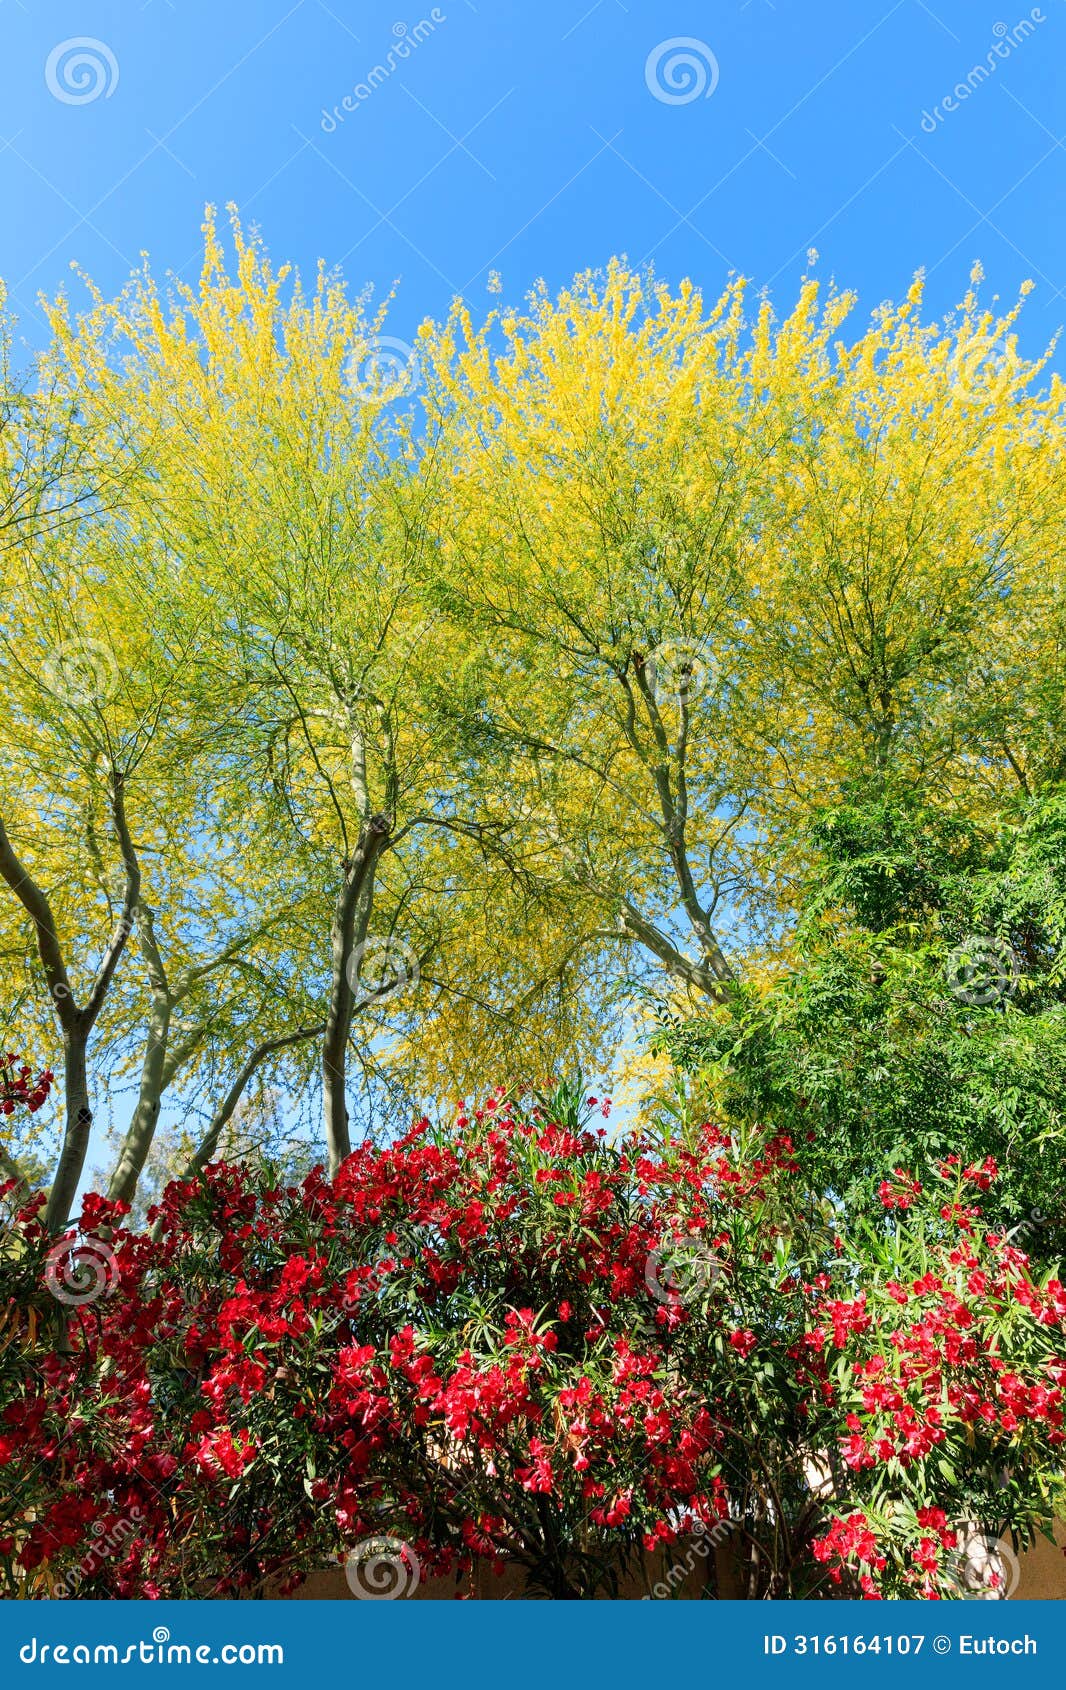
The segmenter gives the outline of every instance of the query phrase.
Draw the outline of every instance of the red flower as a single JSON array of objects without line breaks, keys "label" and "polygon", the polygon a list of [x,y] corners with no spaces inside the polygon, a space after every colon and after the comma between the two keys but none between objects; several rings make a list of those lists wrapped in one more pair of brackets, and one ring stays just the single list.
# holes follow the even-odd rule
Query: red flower
[{"label": "red flower", "polygon": [[532,1459],[529,1465],[516,1468],[516,1473],[523,1490],[535,1493],[551,1493],[554,1483],[553,1473],[547,1444],[537,1437],[533,1437],[529,1443],[529,1451]]},{"label": "red flower", "polygon": [[756,1346],[757,1340],[756,1334],[749,1329],[738,1329],[730,1332],[728,1342],[741,1357],[746,1358]]},{"label": "red flower", "polygon": [[903,1168],[896,1168],[892,1180],[883,1180],[878,1189],[879,1198],[886,1208],[902,1211],[908,1210],[922,1193],[922,1185]]}]

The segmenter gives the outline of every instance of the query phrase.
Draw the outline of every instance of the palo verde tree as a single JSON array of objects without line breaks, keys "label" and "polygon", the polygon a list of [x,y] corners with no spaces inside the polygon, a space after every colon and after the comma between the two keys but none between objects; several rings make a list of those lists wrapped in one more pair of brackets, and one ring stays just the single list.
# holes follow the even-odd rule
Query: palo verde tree
[{"label": "palo verde tree", "polygon": [[[586,1006],[602,975],[579,973],[562,912],[525,876],[477,805],[478,771],[469,736],[454,730],[471,705],[474,655],[435,613],[425,587],[436,571],[444,462],[395,402],[401,396],[376,352],[379,321],[324,273],[308,293],[235,226],[236,268],[232,276],[210,222],[200,287],[161,295],[147,272],[75,323],[61,306],[52,314],[64,358],[102,416],[128,418],[141,471],[141,519],[168,577],[167,605],[194,647],[185,707],[203,753],[188,872],[217,900],[218,853],[230,828],[227,869],[256,918],[253,945],[225,952],[243,984],[266,950],[282,971],[273,1007],[239,1025],[229,1018],[231,1067],[195,1162],[207,1158],[259,1064],[311,1042],[319,1051],[325,1140],[333,1167],[350,1149],[348,1068],[353,1047],[365,1070],[393,1075],[413,1098],[420,1088],[473,1084],[478,1054],[499,1050],[510,1068],[547,1068],[597,1022]],[[148,1118],[132,1127],[111,1195],[124,1195],[151,1141]],[[493,998],[492,970],[501,956],[508,999]]]},{"label": "palo verde tree", "polygon": [[[88,1075],[88,1045],[128,943],[141,886],[140,866],[129,828],[126,786],[152,738],[153,700],[131,708],[128,695],[108,717],[103,705],[121,678],[112,645],[106,637],[110,592],[91,544],[82,550],[79,538],[88,519],[105,519],[121,495],[127,466],[106,467],[115,442],[81,414],[77,399],[45,358],[33,383],[18,385],[11,369],[10,336],[4,323],[2,359],[3,406],[0,430],[1,531],[7,607],[0,633],[0,655],[5,693],[3,767],[0,771],[0,874],[10,893],[15,926],[5,933],[9,986],[17,986],[25,955],[62,1039],[66,1130],[48,1212],[51,1225],[65,1222],[84,1160],[92,1120]],[[102,864],[100,825],[107,829],[111,851],[107,917],[81,909],[72,921],[54,908],[56,882],[71,873],[85,883]],[[78,832],[78,859],[57,863],[49,836],[55,824]]]},{"label": "palo verde tree", "polygon": [[[617,266],[477,329],[461,304],[441,331],[426,331],[432,411],[456,456],[439,598],[447,612],[480,631],[489,655],[482,728],[488,814],[511,816],[515,844],[601,911],[591,944],[613,942],[620,969],[651,961],[662,991],[726,1000],[736,975],[786,945],[797,902],[796,824],[860,771],[908,781],[934,802],[975,811],[1014,792],[1030,761],[1048,767],[1061,688],[1062,389],[1034,392],[1042,366],[1018,357],[1014,321],[981,310],[974,290],[945,325],[921,322],[921,282],[849,343],[841,337],[854,300],[805,282],[796,309],[782,320],[764,303],[749,323],[739,282],[708,310],[690,285],[675,292]],[[1049,668],[1024,675],[1024,651],[1045,652]]]}]

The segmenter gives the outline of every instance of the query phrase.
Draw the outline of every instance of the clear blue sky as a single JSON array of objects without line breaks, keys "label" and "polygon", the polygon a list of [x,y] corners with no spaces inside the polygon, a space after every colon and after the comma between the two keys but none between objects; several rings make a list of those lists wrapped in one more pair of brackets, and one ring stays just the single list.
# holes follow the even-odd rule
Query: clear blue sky
[{"label": "clear blue sky", "polygon": [[[904,290],[915,267],[926,267],[935,310],[958,301],[973,258],[984,261],[989,289],[1011,299],[1026,276],[1038,284],[1024,317],[1023,347],[1031,352],[1066,318],[1066,156],[1062,91],[1066,77],[1066,0],[801,0],[538,0],[388,0],[209,0],[0,0],[0,264],[31,341],[41,336],[35,294],[64,282],[74,258],[111,290],[146,249],[156,269],[195,274],[202,205],[232,200],[261,227],[273,254],[310,270],[319,257],[341,265],[354,284],[401,285],[390,329],[402,337],[461,291],[487,307],[486,276],[495,267],[514,300],[541,274],[553,285],[617,252],[715,291],[734,268],[789,300],[811,245],[820,251],[819,271],[857,288],[866,307]],[[96,64],[80,68],[56,48],[84,36]],[[694,40],[693,65],[670,72],[674,38]],[[713,92],[668,103],[650,90],[689,94],[698,78]],[[406,26],[407,58],[394,52]]]}]

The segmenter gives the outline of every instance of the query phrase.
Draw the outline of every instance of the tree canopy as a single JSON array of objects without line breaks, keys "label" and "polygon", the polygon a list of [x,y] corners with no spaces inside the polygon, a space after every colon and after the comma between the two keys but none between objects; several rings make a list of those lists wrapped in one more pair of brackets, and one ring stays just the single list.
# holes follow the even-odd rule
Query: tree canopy
[{"label": "tree canopy", "polygon": [[[1062,384],[1046,363],[1019,355],[1016,318],[981,306],[978,273],[953,317],[924,320],[922,284],[854,330],[855,299],[806,279],[785,316],[734,280],[716,302],[617,264],[476,323],[466,302],[423,330],[399,378],[382,353],[384,312],[324,270],[305,284],[234,222],[231,253],[209,217],[199,282],[159,284],[145,267],[116,298],[49,301],[50,343],[20,377],[6,335],[0,399],[0,527],[6,607],[0,629],[0,948],[7,1043],[51,1060],[64,1081],[50,1223],[66,1221],[93,1128],[128,1079],[134,1112],[115,1144],[111,1196],[132,1197],[168,1104],[184,1123],[171,1155],[198,1167],[278,1087],[334,1168],[386,1100],[417,1108],[477,1089],[486,1073],[536,1080],[562,1067],[609,1073],[621,1044],[650,1018],[682,1030],[683,1056],[754,1114],[821,1097],[850,1171],[880,1109],[893,1144],[949,1121],[981,1150],[1033,1135],[1061,1162],[1055,1101],[1016,1111],[991,1069],[1009,1056],[1026,1099],[1047,1039],[1058,1050],[1064,660]],[[975,934],[996,938],[1025,984],[975,1033],[936,970]],[[980,1104],[942,1075],[981,1069]],[[42,1114],[10,1154],[41,1155]],[[1028,1202],[1038,1176],[1027,1162],[1016,1195]],[[735,1054],[760,1050],[758,1075]]]}]

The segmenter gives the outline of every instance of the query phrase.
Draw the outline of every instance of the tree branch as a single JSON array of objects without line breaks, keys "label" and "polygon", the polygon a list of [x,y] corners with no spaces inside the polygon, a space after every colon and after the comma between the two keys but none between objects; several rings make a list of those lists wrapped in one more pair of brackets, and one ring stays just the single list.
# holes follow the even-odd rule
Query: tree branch
[{"label": "tree branch", "polygon": [[19,900],[33,922],[36,941],[48,988],[58,1020],[64,1032],[72,1031],[80,1013],[74,1000],[53,913],[47,896],[34,880],[12,847],[3,819],[0,814],[0,874]]}]

